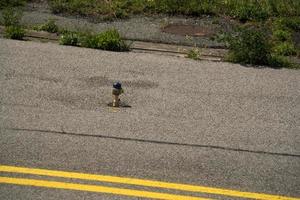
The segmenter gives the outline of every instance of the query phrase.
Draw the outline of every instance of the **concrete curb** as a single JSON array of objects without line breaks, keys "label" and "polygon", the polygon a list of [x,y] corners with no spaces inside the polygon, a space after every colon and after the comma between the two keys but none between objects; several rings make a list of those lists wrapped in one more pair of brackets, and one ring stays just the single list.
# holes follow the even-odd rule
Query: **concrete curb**
[{"label": "concrete curb", "polygon": [[[157,43],[141,41],[124,40],[131,43],[131,50],[134,52],[138,52],[153,53],[181,57],[186,57],[187,53],[195,47],[180,45]],[[44,41],[53,42],[57,43],[59,39],[59,35],[55,33],[49,33],[44,31],[40,31],[30,30],[27,29],[25,35],[25,39],[31,41]],[[201,54],[200,59],[214,61],[222,61],[228,50],[224,49],[208,48],[199,48]],[[0,26],[0,33],[4,33],[5,26]]]}]

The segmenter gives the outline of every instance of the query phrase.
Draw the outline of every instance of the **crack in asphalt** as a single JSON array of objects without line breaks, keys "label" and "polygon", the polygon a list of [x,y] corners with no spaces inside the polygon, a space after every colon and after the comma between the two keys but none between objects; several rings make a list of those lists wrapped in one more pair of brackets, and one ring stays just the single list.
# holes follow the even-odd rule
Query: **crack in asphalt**
[{"label": "crack in asphalt", "polygon": [[102,138],[118,140],[129,141],[147,143],[159,144],[172,145],[189,147],[200,148],[206,148],[222,150],[240,152],[245,152],[249,153],[262,154],[276,156],[284,156],[295,157],[300,158],[300,155],[298,154],[283,153],[271,152],[256,150],[252,150],[237,148],[226,147],[211,145],[192,144],[186,143],[182,143],[163,141],[154,140],[150,140],[134,138],[129,138],[113,136],[99,135],[93,135],[82,133],[75,133],[62,131],[44,130],[35,129],[15,128],[3,128],[7,130],[20,131],[28,131],[44,133],[48,133],[64,135],[75,136],[87,137]]}]

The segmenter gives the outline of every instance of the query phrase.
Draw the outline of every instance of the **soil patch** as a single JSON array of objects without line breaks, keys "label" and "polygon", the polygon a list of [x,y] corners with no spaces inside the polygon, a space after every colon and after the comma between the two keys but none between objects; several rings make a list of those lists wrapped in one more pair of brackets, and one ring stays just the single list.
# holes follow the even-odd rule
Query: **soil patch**
[{"label": "soil patch", "polygon": [[196,25],[189,25],[175,24],[171,24],[166,26],[162,29],[163,32],[171,34],[186,36],[186,35],[196,37],[208,37],[213,35],[214,34],[214,30],[210,29],[212,28]]}]

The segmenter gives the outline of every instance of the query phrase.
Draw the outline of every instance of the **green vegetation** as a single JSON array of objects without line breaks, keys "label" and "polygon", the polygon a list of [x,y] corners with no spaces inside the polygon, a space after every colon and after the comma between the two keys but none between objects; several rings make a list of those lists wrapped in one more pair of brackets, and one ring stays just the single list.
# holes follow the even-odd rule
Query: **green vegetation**
[{"label": "green vegetation", "polygon": [[22,12],[19,10],[11,8],[7,8],[3,10],[2,16],[3,20],[2,24],[5,26],[14,26],[19,25],[20,20],[22,16]]},{"label": "green vegetation", "polygon": [[[300,16],[300,1],[296,0],[48,0],[52,10],[55,13],[59,13],[76,14],[86,16],[103,16],[108,19],[115,18],[125,18],[132,14],[152,13],[179,14],[197,16],[205,14],[214,15],[228,15],[233,17],[242,21],[254,20],[256,21],[268,19],[269,17],[288,16]],[[8,7],[23,6],[28,0],[0,0],[0,9]]]},{"label": "green vegetation", "polygon": [[152,13],[180,14],[198,16],[205,14],[216,15],[228,15],[240,20],[243,21],[253,20],[258,21],[268,19],[269,17],[286,16],[300,16],[300,1],[290,0],[109,0],[111,1],[103,0],[49,0],[50,2],[51,8],[54,13],[60,13],[77,14],[87,16],[105,16],[117,18],[124,18],[131,14]]},{"label": "green vegetation", "polygon": [[296,55],[297,52],[296,51],[295,47],[292,43],[288,42],[284,42],[280,43],[275,46],[274,46],[273,50],[275,54],[285,56],[289,56]]},{"label": "green vegetation", "polygon": [[223,40],[227,42],[228,48],[231,50],[227,59],[232,62],[244,63],[245,64],[264,65],[268,64],[268,58],[271,52],[271,47],[266,31],[260,28],[246,27],[241,27],[243,28],[238,28],[234,34],[225,36]]},{"label": "green vegetation", "polygon": [[273,36],[274,40],[279,42],[290,41],[292,39],[292,35],[290,31],[279,29],[275,29],[273,32]]},{"label": "green vegetation", "polygon": [[79,41],[81,36],[78,33],[74,32],[66,32],[61,35],[59,43],[62,45],[68,45],[75,46],[79,46]]},{"label": "green vegetation", "polygon": [[22,14],[20,11],[10,8],[3,10],[3,23],[5,26],[5,31],[4,36],[7,38],[11,39],[15,39],[22,40],[25,35],[25,30],[21,27],[20,22],[19,24]]},{"label": "green vegetation", "polygon": [[[273,26],[272,38],[270,36],[269,29],[265,24],[261,24],[256,27],[252,25],[253,26],[243,26],[237,29],[234,33],[230,34],[223,35],[220,41],[225,41],[230,51],[226,59],[229,61],[234,62],[246,64],[259,65],[267,65],[273,67],[300,68],[299,65],[293,65],[289,60],[288,56],[296,55],[297,51],[293,43],[292,38],[293,30],[286,26],[281,26],[278,28],[275,24],[279,24],[274,21]],[[275,19],[281,21],[283,19]],[[288,21],[286,18],[284,21]]]},{"label": "green vegetation", "polygon": [[276,54],[272,54],[270,55],[269,56],[268,61],[268,65],[275,68],[292,68],[299,69],[299,65],[293,64],[291,63],[287,57],[278,55]]},{"label": "green vegetation", "polygon": [[201,50],[198,48],[194,48],[190,50],[189,50],[187,54],[187,58],[190,58],[196,60],[200,60],[201,58],[200,59],[201,54]]},{"label": "green vegetation", "polygon": [[58,27],[53,19],[48,20],[46,23],[45,23],[34,27],[34,30],[41,31],[46,31],[52,33],[57,33],[59,32],[59,28]]},{"label": "green vegetation", "polygon": [[285,56],[290,56],[295,55],[297,54],[297,50],[293,42],[293,37],[292,37],[295,32],[300,30],[300,18],[278,18],[273,21],[272,26],[272,32],[273,48],[273,52],[278,55]]},{"label": "green vegetation", "polygon": [[65,45],[79,46],[83,47],[99,49],[113,51],[127,51],[129,50],[129,46],[122,40],[120,35],[117,30],[113,29],[97,34],[85,33],[71,32],[67,32],[63,33],[60,39],[60,44]]},{"label": "green vegetation", "polygon": [[19,26],[9,26],[5,28],[5,37],[11,39],[22,40],[25,35],[25,32],[23,28]]},{"label": "green vegetation", "polygon": [[23,6],[26,2],[26,0],[0,0],[0,9],[6,8],[13,7]]},{"label": "green vegetation", "polygon": [[300,31],[300,19],[299,15],[296,17],[282,17],[276,18],[276,19],[273,23],[273,27],[276,29],[289,30],[296,31]]}]

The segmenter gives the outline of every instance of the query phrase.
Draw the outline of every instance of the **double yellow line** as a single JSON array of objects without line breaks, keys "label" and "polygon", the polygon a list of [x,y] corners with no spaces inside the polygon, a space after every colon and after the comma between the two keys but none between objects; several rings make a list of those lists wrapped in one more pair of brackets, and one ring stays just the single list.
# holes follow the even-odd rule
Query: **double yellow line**
[{"label": "double yellow line", "polygon": [[[282,196],[248,192],[244,192],[240,191],[192,185],[165,182],[149,180],[130,178],[111,176],[79,173],[71,172],[50,170],[20,167],[0,165],[0,172],[18,173],[25,174],[37,175],[55,177],[78,179],[123,184],[157,188],[170,189],[191,192],[219,195],[252,199],[269,200],[300,200],[299,198],[288,197]],[[191,196],[176,195],[172,194],[145,191],[102,186],[81,184],[75,184],[71,183],[41,180],[19,178],[1,177],[0,175],[0,183],[7,184],[12,184],[30,186],[53,188],[61,189],[85,191],[121,195],[156,199],[173,200],[208,200],[208,198],[203,198]]]}]

